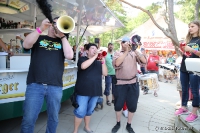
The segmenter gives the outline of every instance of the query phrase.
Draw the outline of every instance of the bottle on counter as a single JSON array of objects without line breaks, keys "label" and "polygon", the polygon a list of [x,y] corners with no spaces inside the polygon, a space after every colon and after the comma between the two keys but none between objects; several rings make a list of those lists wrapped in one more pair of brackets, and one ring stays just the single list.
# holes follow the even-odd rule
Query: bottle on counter
[{"label": "bottle on counter", "polygon": [[6,29],[6,24],[4,19],[2,19],[2,29]]},{"label": "bottle on counter", "polygon": [[22,28],[21,25],[20,21],[19,23],[18,21],[17,28]]},{"label": "bottle on counter", "polygon": [[2,18],[0,16],[0,29],[2,29]]},{"label": "bottle on counter", "polygon": [[7,21],[6,24],[6,29],[9,29],[9,21]]}]

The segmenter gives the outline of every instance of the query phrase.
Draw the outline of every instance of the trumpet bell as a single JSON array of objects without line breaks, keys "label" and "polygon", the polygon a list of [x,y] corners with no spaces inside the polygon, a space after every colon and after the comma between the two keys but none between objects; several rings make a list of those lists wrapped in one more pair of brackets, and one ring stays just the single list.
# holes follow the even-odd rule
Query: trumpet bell
[{"label": "trumpet bell", "polygon": [[73,31],[75,27],[75,24],[74,20],[69,16],[65,15],[60,17],[59,18],[57,21],[57,28],[63,33],[69,33]]}]

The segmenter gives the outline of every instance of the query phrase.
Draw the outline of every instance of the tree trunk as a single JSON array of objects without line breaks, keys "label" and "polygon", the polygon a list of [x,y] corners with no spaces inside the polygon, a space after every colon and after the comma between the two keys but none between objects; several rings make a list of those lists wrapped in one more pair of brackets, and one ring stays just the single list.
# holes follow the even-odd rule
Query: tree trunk
[{"label": "tree trunk", "polygon": [[179,48],[179,42],[177,36],[175,25],[174,14],[173,5],[174,1],[172,0],[168,0],[168,14],[169,18],[168,21],[169,19],[168,29],[166,29],[166,30],[159,25],[155,20],[153,16],[149,10],[147,10],[141,7],[137,6],[134,5],[124,0],[119,0],[124,3],[125,3],[130,6],[137,9],[141,10],[149,15],[149,16],[152,21],[157,27],[158,28],[169,38],[170,38],[172,42],[175,47],[176,52],[179,56],[180,55],[180,51],[178,50]]},{"label": "tree trunk", "polygon": [[200,4],[200,0],[197,0],[197,2],[195,6],[195,20],[199,20],[199,10]]}]

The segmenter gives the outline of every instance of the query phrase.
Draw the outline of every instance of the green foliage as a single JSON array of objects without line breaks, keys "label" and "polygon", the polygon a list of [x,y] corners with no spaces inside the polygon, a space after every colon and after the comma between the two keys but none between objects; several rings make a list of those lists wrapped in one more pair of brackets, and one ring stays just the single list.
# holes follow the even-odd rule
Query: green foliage
[{"label": "green foliage", "polygon": [[189,23],[195,19],[194,13],[195,11],[195,7],[197,0],[180,0],[176,3],[181,6],[180,10],[175,14],[175,16],[184,22],[188,24]]},{"label": "green foliage", "polygon": [[[104,1],[106,4],[112,11],[119,20],[123,23],[125,27],[119,28],[112,31],[107,32],[96,36],[89,37],[89,42],[94,42],[94,38],[100,38],[101,42],[101,46],[103,47],[107,47],[107,45],[110,41],[111,42],[114,44],[114,48],[115,50],[119,49],[120,45],[119,43],[114,40],[116,40],[125,34],[133,30],[142,24],[146,22],[149,18],[149,16],[145,13],[141,11],[138,15],[137,17],[131,17],[127,16],[126,12],[123,8],[121,3],[116,1],[117,0],[104,0]],[[153,14],[157,12],[159,8],[161,8],[160,4],[158,3],[152,3],[152,5],[147,7],[146,6],[146,10],[148,10]],[[71,45],[75,44],[73,39],[70,37],[69,41]],[[77,39],[75,38],[74,38],[75,40]],[[83,43],[83,38],[82,41]],[[82,44],[81,42],[80,44]]]},{"label": "green foliage", "polygon": [[[121,28],[116,29],[113,31],[111,31],[101,34],[98,36],[101,40],[101,46],[106,47],[109,42],[112,42],[114,44],[114,48],[115,50],[119,49],[120,46],[118,42],[114,41],[117,39],[136,28],[145,22],[149,19],[149,17],[146,13],[142,12],[138,14],[138,16],[133,18],[128,16],[127,15],[125,11],[123,9],[121,4],[117,2],[115,2],[116,4],[110,4],[112,5],[108,7],[113,11],[114,8],[114,13],[119,20],[126,26]],[[161,6],[160,7],[159,3],[152,3],[152,5],[147,7],[146,10],[149,10],[152,14],[156,13]],[[112,3],[114,1],[112,0],[108,0],[105,2],[110,2]],[[94,39],[92,37],[91,39],[92,43]],[[109,5],[108,3],[107,5]]]}]

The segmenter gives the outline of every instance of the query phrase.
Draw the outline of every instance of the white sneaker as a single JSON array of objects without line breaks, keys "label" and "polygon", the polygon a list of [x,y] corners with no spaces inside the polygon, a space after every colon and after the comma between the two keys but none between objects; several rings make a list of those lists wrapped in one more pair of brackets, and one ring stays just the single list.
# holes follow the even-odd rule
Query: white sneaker
[{"label": "white sneaker", "polygon": [[127,109],[122,112],[125,117],[127,118],[128,116],[128,110]]}]

